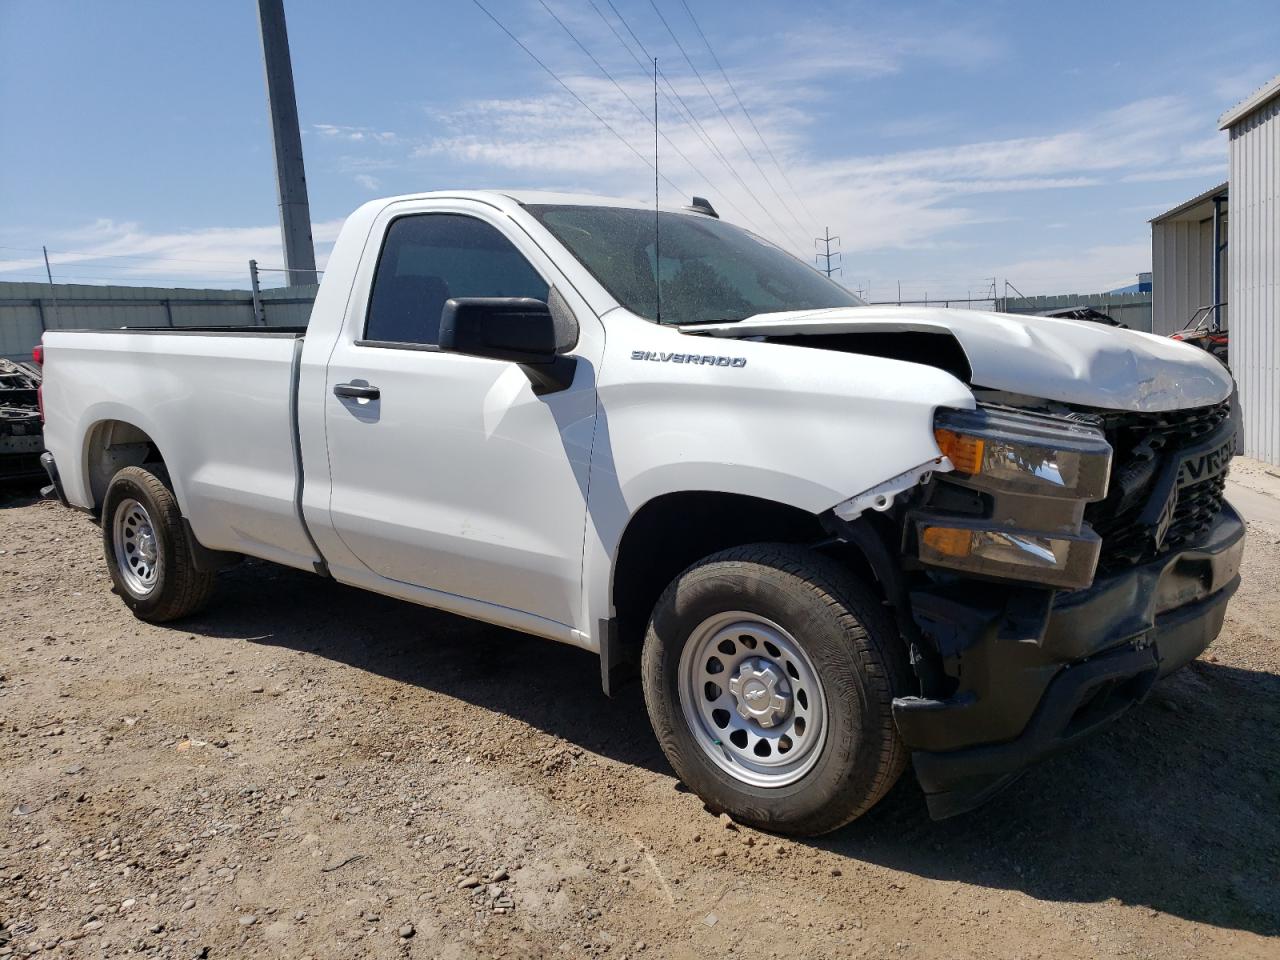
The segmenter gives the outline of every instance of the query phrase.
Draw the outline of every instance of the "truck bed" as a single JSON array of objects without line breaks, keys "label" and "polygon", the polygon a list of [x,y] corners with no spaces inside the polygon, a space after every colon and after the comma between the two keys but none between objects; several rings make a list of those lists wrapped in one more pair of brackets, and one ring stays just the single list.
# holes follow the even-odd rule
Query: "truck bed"
[{"label": "truck bed", "polygon": [[[307,569],[318,559],[298,513],[301,477],[297,430],[296,395],[304,328],[127,328],[113,330],[48,332],[45,337],[45,443],[61,466],[63,487],[70,503],[88,508],[98,501],[111,472],[145,454],[147,441],[163,451],[172,482],[198,541],[210,549],[249,553]],[[121,422],[135,425],[136,432],[113,426]]]}]

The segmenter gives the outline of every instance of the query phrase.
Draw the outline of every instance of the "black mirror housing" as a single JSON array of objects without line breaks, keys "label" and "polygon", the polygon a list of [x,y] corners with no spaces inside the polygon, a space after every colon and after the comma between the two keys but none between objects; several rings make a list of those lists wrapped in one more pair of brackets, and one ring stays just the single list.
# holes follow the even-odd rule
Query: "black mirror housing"
[{"label": "black mirror housing", "polygon": [[551,363],[555,358],[558,348],[556,325],[547,302],[529,298],[453,298],[446,301],[442,312],[438,344],[440,350],[525,364]]},{"label": "black mirror housing", "polygon": [[553,288],[549,295],[550,303],[530,298],[453,298],[446,301],[441,315],[438,348],[442,351],[517,363],[523,367],[538,395],[566,389],[571,383],[576,369],[576,358],[562,355],[576,346],[579,333],[578,321],[559,292]]}]

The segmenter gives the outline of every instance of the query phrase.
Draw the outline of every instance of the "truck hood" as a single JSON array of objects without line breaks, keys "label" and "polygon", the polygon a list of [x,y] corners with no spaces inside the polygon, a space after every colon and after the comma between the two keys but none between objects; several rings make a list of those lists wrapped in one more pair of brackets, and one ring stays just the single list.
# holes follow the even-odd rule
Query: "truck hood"
[{"label": "truck hood", "polygon": [[803,347],[805,337],[842,335],[910,333],[950,334],[963,350],[971,372],[971,385],[1083,406],[1138,412],[1153,412],[1210,405],[1226,399],[1233,389],[1229,372],[1206,351],[1156,335],[1074,320],[993,313],[959,309],[867,306],[757,315],[738,322],[683,327],[685,333],[736,338],[784,339]]}]

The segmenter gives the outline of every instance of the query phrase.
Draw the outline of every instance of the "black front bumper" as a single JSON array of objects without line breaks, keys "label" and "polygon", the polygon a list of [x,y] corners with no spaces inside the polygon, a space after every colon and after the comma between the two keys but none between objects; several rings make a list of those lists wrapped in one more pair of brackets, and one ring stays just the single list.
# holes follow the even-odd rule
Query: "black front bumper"
[{"label": "black front bumper", "polygon": [[935,819],[974,809],[1013,780],[1030,764],[1096,729],[1145,697],[1157,679],[1195,659],[1220,632],[1228,600],[1238,587],[1245,525],[1226,503],[1202,543],[1098,580],[1088,589],[1070,592],[992,590],[964,582],[911,594],[912,613],[923,634],[937,646],[948,674],[956,679],[956,690],[945,699],[901,698],[894,701],[894,716]]}]

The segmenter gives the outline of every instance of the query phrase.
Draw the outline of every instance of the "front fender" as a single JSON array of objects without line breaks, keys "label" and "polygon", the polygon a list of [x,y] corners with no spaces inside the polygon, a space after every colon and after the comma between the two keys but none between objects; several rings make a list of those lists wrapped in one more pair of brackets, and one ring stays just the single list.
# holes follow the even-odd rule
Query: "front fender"
[{"label": "front fender", "polygon": [[[932,432],[937,407],[973,408],[975,399],[967,386],[947,372],[922,364],[774,343],[697,337],[631,317],[611,318],[608,349],[600,378],[596,433],[593,447],[584,566],[587,605],[583,622],[593,625],[611,616],[611,567],[626,524],[645,503],[664,494],[688,491],[724,492],[771,500],[817,514],[941,455]],[[687,358],[728,356],[728,363]]]}]

